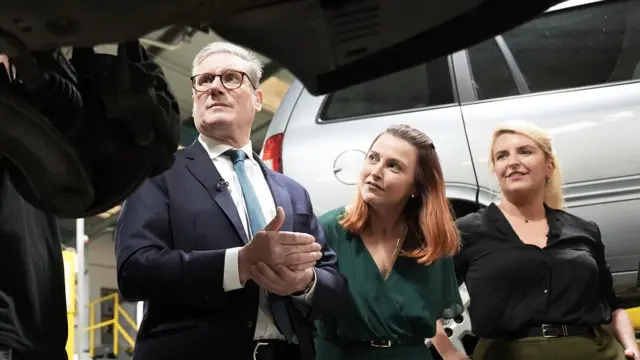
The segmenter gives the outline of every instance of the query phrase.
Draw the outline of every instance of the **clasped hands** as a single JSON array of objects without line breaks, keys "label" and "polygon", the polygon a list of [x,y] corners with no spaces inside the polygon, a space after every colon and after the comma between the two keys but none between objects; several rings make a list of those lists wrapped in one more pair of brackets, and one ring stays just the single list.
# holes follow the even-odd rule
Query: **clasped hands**
[{"label": "clasped hands", "polygon": [[251,241],[240,250],[238,256],[240,280],[243,283],[251,279],[261,287],[272,293],[283,296],[303,291],[314,281],[314,272],[312,268],[322,256],[321,247],[315,240],[314,236],[304,233],[278,231],[284,222],[285,216],[283,209],[278,206],[276,217],[261,231],[256,234]]}]

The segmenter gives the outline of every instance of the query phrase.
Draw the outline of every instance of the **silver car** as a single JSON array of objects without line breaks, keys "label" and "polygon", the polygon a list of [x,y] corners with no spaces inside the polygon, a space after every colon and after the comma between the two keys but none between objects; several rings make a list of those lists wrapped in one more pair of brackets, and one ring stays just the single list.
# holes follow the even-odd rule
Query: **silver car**
[{"label": "silver car", "polygon": [[262,153],[263,159],[275,169],[295,179],[308,189],[316,212],[320,214],[347,203],[353,198],[364,155],[374,136],[391,124],[406,123],[422,129],[434,140],[444,170],[448,196],[458,216],[478,210],[497,198],[498,185],[488,168],[490,132],[500,122],[516,119],[532,121],[552,132],[564,175],[566,197],[570,212],[598,223],[601,228],[607,256],[618,293],[634,302],[636,277],[640,257],[640,0],[619,0],[614,1],[567,1],[551,9],[541,16],[490,40],[431,62],[323,96],[312,96],[297,81],[290,87],[268,130]]}]

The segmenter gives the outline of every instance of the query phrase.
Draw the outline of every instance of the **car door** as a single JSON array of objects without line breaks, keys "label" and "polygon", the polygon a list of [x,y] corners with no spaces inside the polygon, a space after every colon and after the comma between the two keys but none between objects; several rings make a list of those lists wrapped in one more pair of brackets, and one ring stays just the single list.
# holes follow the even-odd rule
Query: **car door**
[{"label": "car door", "polygon": [[462,111],[474,164],[477,170],[481,202],[485,204],[497,198],[498,184],[488,168],[490,137],[493,128],[500,122],[517,119],[532,121],[551,132],[566,184],[564,188],[569,212],[596,222],[600,226],[609,264],[619,291],[633,289],[640,255],[640,225],[638,218],[640,209],[640,78],[640,2],[631,0],[615,1],[570,1],[540,17],[490,40],[455,54],[454,61],[460,87]]}]

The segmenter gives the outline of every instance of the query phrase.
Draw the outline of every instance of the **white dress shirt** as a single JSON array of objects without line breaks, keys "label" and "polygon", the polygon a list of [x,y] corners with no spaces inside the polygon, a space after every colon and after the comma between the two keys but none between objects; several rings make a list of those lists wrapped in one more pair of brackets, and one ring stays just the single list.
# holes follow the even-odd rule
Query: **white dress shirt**
[{"label": "white dress shirt", "polygon": [[[222,178],[229,183],[228,189],[231,195],[248,238],[249,238],[248,217],[241,187],[231,161],[228,157],[221,155],[226,151],[234,147],[220,143],[210,138],[200,135],[198,140],[204,147]],[[276,215],[276,208],[274,199],[260,166],[253,157],[252,143],[251,142],[239,149],[246,153],[248,157],[244,162],[246,172],[260,204],[264,218],[267,225]],[[275,325],[266,300],[266,292],[261,289],[254,338],[255,340],[266,339],[284,339],[284,336],[280,333]],[[238,262],[238,252],[241,247],[226,249],[225,256],[223,287],[225,291],[231,291],[239,289],[245,286],[240,281]],[[309,303],[315,289],[315,279],[310,291],[302,296],[291,296],[295,299]]]}]

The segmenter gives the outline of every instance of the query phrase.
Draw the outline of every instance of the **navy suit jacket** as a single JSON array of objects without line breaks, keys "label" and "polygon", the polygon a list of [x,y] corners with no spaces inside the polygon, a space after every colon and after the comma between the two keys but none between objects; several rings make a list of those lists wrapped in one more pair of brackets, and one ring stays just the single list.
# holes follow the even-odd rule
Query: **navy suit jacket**
[{"label": "navy suit jacket", "polygon": [[[123,297],[130,301],[146,301],[147,309],[137,337],[134,359],[153,359],[200,358],[199,354],[231,347],[250,348],[254,333],[258,304],[258,287],[251,280],[241,289],[225,292],[223,288],[225,249],[244,245],[248,240],[230,193],[225,186],[219,186],[224,182],[202,145],[196,141],[193,145],[176,153],[176,160],[172,168],[160,175],[149,179],[124,203],[117,223],[115,232],[118,287]],[[316,265],[316,287],[310,306],[305,306],[299,301],[290,297],[276,297],[286,303],[304,358],[309,358],[313,349],[312,335],[313,321],[321,315],[334,313],[344,302],[346,280],[337,270],[336,255],[326,244],[323,232],[313,211],[307,191],[292,179],[266,168],[259,160],[276,204],[284,209],[286,219],[280,230],[312,234],[323,249],[323,256]]]}]

